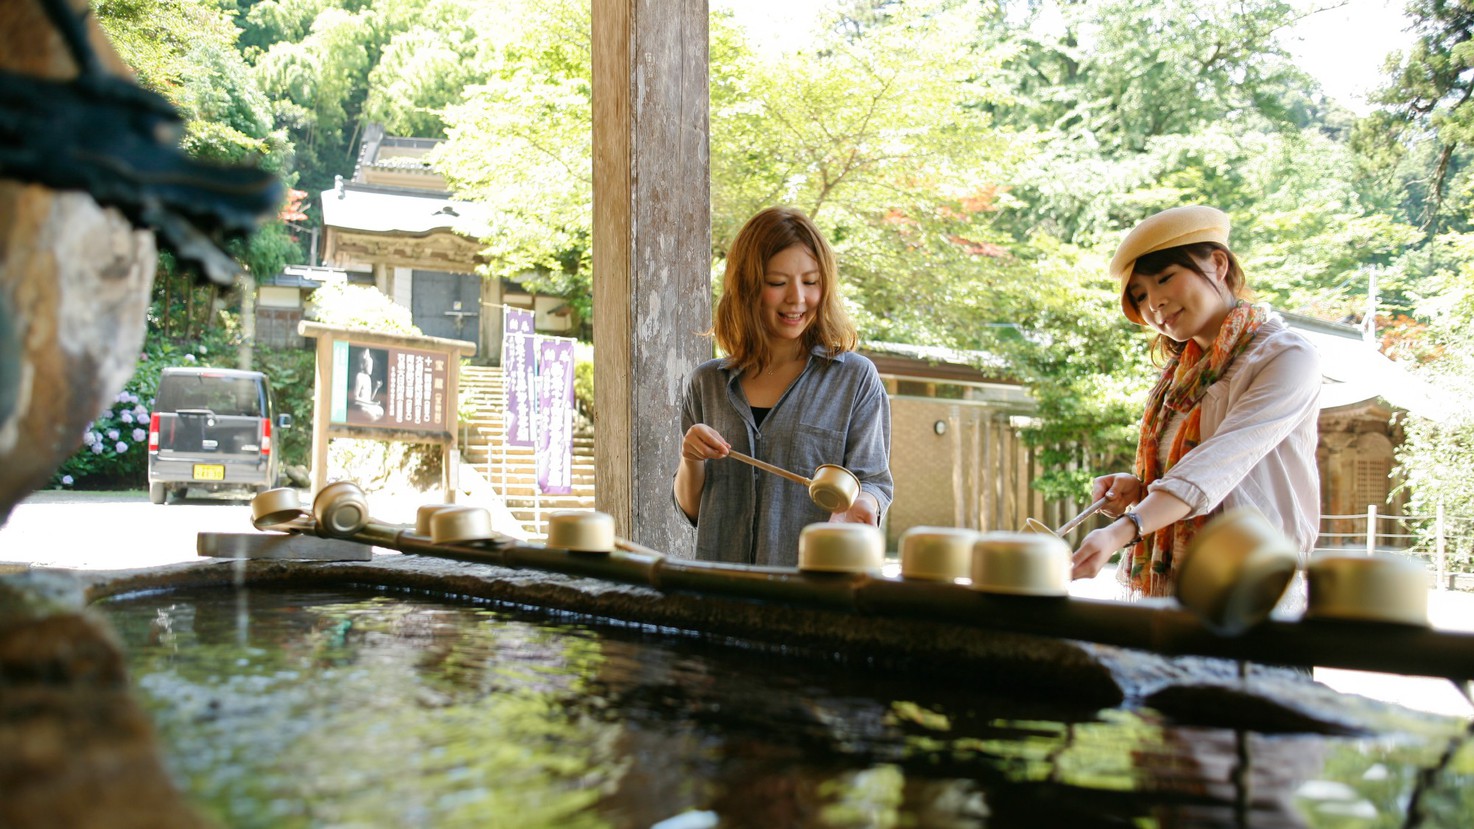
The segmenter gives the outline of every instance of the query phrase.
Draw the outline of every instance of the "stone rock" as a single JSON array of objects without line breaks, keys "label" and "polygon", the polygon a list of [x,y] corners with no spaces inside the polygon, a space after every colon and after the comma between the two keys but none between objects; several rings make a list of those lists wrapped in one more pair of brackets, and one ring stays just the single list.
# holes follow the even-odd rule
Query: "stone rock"
[{"label": "stone rock", "polygon": [[111,628],[83,608],[82,584],[73,574],[33,571],[0,577],[0,794],[0,825],[9,829],[48,829],[52,827],[203,827],[211,825],[193,811],[168,777],[149,717],[132,696],[121,643]]},{"label": "stone rock", "polygon": [[[118,210],[102,207],[86,193],[60,192],[19,181],[0,179],[0,523],[4,522],[15,504],[48,481],[58,466],[80,446],[84,427],[115,398],[135,369],[144,336],[156,255],[153,234],[136,230]],[[0,69],[54,79],[73,78],[78,72],[38,2],[25,2],[0,5]],[[89,38],[104,66],[122,75],[128,71],[97,27],[94,15],[86,16]],[[86,0],[70,0],[76,8],[85,9]]]},{"label": "stone rock", "polygon": [[286,477],[290,485],[297,488],[310,490],[312,485],[311,477],[307,469],[300,465],[289,465],[284,468],[283,473]]},{"label": "stone rock", "polygon": [[77,613],[83,610],[85,603],[81,582],[70,573],[39,570],[26,570],[11,574],[0,574],[0,630],[10,624],[26,622],[59,613]]}]

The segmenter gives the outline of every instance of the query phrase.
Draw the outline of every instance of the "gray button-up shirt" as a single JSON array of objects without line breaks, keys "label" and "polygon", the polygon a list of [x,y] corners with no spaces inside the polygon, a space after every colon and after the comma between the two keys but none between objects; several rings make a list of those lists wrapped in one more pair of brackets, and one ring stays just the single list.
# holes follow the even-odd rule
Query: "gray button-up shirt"
[{"label": "gray button-up shirt", "polygon": [[[844,466],[858,477],[862,490],[876,497],[882,517],[893,499],[893,483],[888,463],[890,443],[890,402],[873,362],[850,351],[828,359],[822,346],[814,348],[802,373],[781,396],[758,428],[739,382],[741,373],[727,367],[726,359],[714,359],[699,366],[691,376],[683,405],[681,433],[700,422],[717,430],[734,449],[809,478],[824,463]],[[773,566],[796,567],[798,534],[806,524],[828,521],[830,514],[814,504],[804,486],[734,459],[707,460],[697,524],[696,559]]]}]

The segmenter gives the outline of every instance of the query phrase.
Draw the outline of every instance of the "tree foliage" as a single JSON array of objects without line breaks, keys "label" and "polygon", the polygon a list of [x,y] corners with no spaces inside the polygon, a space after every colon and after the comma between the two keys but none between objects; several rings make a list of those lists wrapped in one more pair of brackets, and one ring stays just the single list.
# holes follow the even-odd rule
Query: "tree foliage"
[{"label": "tree foliage", "polygon": [[466,89],[463,103],[444,110],[448,139],[434,154],[435,162],[461,197],[496,205],[496,215],[483,242],[491,276],[518,277],[533,290],[566,296],[584,319],[590,318],[592,235],[592,89],[589,5],[575,0],[552,0],[543,3],[509,4],[499,9],[492,36],[482,38],[477,52],[482,66],[490,67],[485,80]]},{"label": "tree foliage", "polygon": [[[1041,406],[1032,436],[1045,451],[1051,492],[1077,488],[1082,451],[1098,464],[1128,453],[1148,369],[1141,334],[1122,320],[1103,266],[1123,232],[1150,212],[1185,203],[1214,203],[1233,217],[1235,247],[1259,296],[1286,310],[1357,324],[1373,313],[1385,342],[1454,387],[1469,375],[1467,287],[1474,278],[1474,178],[1469,172],[1474,14],[1469,0],[1411,0],[1415,44],[1390,62],[1376,112],[1359,119],[1326,98],[1283,48],[1281,36],[1305,11],[1290,0],[1085,0],[978,3],[971,0],[842,0],[800,46],[778,50],[719,11],[710,22],[710,144],[714,275],[737,228],[756,210],[782,202],[813,215],[840,254],[844,293],[866,339],[967,348],[1031,386]],[[514,277],[538,292],[559,294],[588,318],[592,278],[590,1],[577,0],[94,0],[100,18],[143,83],[166,94],[187,116],[186,148],[194,155],[233,163],[255,158],[313,195],[352,170],[357,139],[366,122],[383,123],[391,134],[446,138],[432,159],[460,197],[494,205],[494,222],[484,239],[487,276]],[[164,268],[153,312],[165,329],[190,335],[219,298],[184,286]],[[1454,427],[1410,424],[1407,463],[1434,469],[1437,458],[1459,458],[1472,437]],[[280,222],[232,251],[260,275],[301,256]],[[1458,491],[1438,477],[1413,477],[1429,496]]]},{"label": "tree foliage", "polygon": [[370,286],[352,285],[342,282],[331,282],[311,293],[310,302],[313,307],[312,318],[321,324],[350,329],[417,336],[423,333],[414,325],[410,310],[394,302],[382,292]]},{"label": "tree foliage", "polygon": [[1008,320],[1028,277],[994,225],[1008,171],[1028,149],[1028,138],[997,129],[978,102],[996,94],[976,79],[1000,57],[974,40],[975,8],[968,3],[909,3],[891,10],[883,24],[856,31],[837,26],[838,34],[797,52],[775,56],[745,47],[738,32],[716,20],[712,75],[712,171],[713,235],[719,257],[744,221],[766,205],[787,204],[805,210],[827,233],[843,265],[843,280],[859,325],[870,339],[977,346],[990,339],[981,323]]},{"label": "tree foliage", "polygon": [[1144,151],[1149,140],[1160,135],[1190,134],[1219,119],[1300,126],[1306,124],[1316,106],[1305,91],[1313,86],[1280,45],[1276,35],[1294,20],[1295,8],[1283,0],[1250,0],[1230,3],[1187,0],[1099,0],[1053,4],[1001,4],[990,28],[995,36],[1016,46],[1008,67],[1010,84],[1018,97],[1007,110],[1011,120],[1027,127],[1078,136],[1089,150],[1109,158]]},{"label": "tree foliage", "polygon": [[[1388,57],[1386,83],[1373,98],[1379,107],[1359,124],[1350,144],[1379,207],[1399,222],[1420,232],[1393,261],[1396,331],[1383,337],[1395,354],[1420,363],[1420,373],[1440,397],[1440,417],[1405,417],[1406,440],[1398,450],[1399,478],[1410,491],[1409,510],[1430,517],[1441,508],[1454,531],[1455,553],[1468,557],[1474,537],[1474,493],[1467,471],[1474,462],[1474,421],[1458,402],[1474,394],[1474,277],[1474,181],[1469,164],[1474,128],[1474,5],[1465,0],[1413,0],[1406,5],[1415,39],[1408,51]],[[1416,529],[1430,550],[1436,530],[1431,519]]]},{"label": "tree foliage", "polygon": [[[1410,489],[1409,510],[1428,517],[1442,510],[1447,521],[1463,530],[1452,533],[1458,546],[1449,552],[1465,557],[1474,552],[1474,479],[1468,473],[1474,466],[1474,414],[1461,402],[1474,398],[1474,234],[1446,234],[1436,242],[1446,266],[1438,268],[1422,283],[1417,313],[1428,322],[1426,344],[1430,358],[1421,372],[1431,387],[1437,390],[1441,417],[1410,417],[1405,420],[1406,440],[1397,452],[1404,485]],[[1437,529],[1427,521],[1418,531],[1429,542]]]},{"label": "tree foliage", "polygon": [[1408,51],[1388,58],[1389,82],[1374,98],[1381,106],[1358,131],[1359,146],[1368,157],[1377,160],[1388,175],[1406,185],[1400,207],[1407,219],[1425,229],[1430,238],[1446,230],[1460,231],[1469,229],[1468,158],[1474,131],[1474,31],[1474,5],[1466,0],[1410,0],[1405,9],[1413,21],[1414,43]]}]

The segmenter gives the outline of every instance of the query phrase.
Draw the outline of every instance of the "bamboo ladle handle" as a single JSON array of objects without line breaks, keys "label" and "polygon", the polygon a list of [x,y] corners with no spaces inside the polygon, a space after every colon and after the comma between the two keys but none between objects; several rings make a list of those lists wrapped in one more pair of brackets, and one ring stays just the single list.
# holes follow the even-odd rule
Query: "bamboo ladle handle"
[{"label": "bamboo ladle handle", "polygon": [[734,458],[802,485],[808,487],[812,484],[812,480],[803,476],[749,456],[734,450],[729,450],[728,457]]},{"label": "bamboo ladle handle", "polygon": [[1093,503],[1078,515],[1059,528],[1056,532],[1057,535],[1063,536],[1077,526],[1087,518],[1101,509],[1104,505],[1107,499],[1103,497]]}]

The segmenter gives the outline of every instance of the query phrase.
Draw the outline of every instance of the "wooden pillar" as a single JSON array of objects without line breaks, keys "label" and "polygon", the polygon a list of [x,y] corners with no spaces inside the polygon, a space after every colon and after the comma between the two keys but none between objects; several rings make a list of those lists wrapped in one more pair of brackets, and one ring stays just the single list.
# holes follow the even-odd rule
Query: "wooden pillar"
[{"label": "wooden pillar", "polygon": [[[311,496],[315,496],[327,484],[328,446],[331,411],[330,396],[330,384],[332,376],[332,337],[318,334],[316,338],[316,356],[314,376],[314,410],[312,430]],[[299,324],[299,332],[304,333]]]},{"label": "wooden pillar", "polygon": [[672,554],[685,555],[692,549],[691,533],[672,505],[671,480],[679,455],[681,394],[690,371],[712,352],[702,333],[710,328],[710,233],[708,115],[708,8],[706,0],[592,0],[594,221],[593,248],[597,492],[595,508],[613,515],[619,535]]}]

